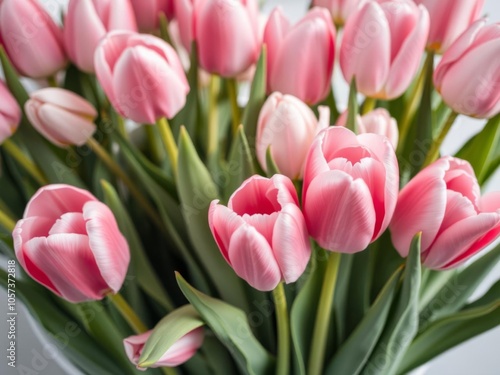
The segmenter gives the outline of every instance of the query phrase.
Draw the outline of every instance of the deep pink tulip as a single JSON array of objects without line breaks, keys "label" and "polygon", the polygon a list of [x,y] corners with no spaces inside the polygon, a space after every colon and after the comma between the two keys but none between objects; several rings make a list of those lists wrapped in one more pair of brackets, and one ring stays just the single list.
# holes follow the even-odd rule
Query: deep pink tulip
[{"label": "deep pink tulip", "polygon": [[336,25],[342,26],[352,13],[353,13],[368,0],[313,0],[313,6],[323,7],[328,9],[332,15],[333,20]]},{"label": "deep pink tulip", "polygon": [[362,134],[357,136],[351,131],[343,127],[334,126],[320,133],[313,142],[306,161],[303,188],[303,208],[309,233],[323,248],[336,252],[353,253],[361,251],[382,234],[389,224],[395,208],[399,187],[398,165],[394,149],[387,138],[376,134]]},{"label": "deep pink tulip", "polygon": [[[194,356],[203,343],[204,337],[204,331],[202,326],[193,330],[182,337],[171,346],[161,357],[156,363],[148,367],[152,368],[163,367],[175,367],[187,362],[190,358]],[[123,340],[124,348],[127,356],[132,363],[137,366],[145,344],[154,330],[150,330],[146,332],[138,335],[131,336]],[[146,370],[145,368],[137,367],[140,370]]]},{"label": "deep pink tulip", "polygon": [[264,42],[267,46],[267,88],[268,92],[278,91],[283,93],[292,95],[309,104],[317,103],[326,97],[331,87],[331,78],[334,64],[335,46],[335,32],[330,15],[326,9],[317,7],[308,12],[306,16],[292,27],[279,6],[270,15],[264,34]]},{"label": "deep pink tulip", "polygon": [[280,172],[291,179],[301,178],[306,156],[314,137],[322,130],[329,126],[330,114],[328,107],[319,107],[320,115],[319,121],[311,109],[296,97],[275,92],[265,102],[260,112],[257,128],[256,154],[263,169],[267,171],[266,155],[268,147],[271,147],[271,154]]},{"label": "deep pink tulip", "polygon": [[80,69],[91,74],[95,71],[94,66],[94,52],[101,39],[105,36],[107,32],[114,30],[122,30],[137,31],[137,27],[135,18],[130,0],[70,0],[64,26],[64,40],[67,52],[72,62]]},{"label": "deep pink tulip", "polygon": [[418,70],[427,39],[429,28],[429,14],[423,5],[418,6],[410,0],[380,0],[368,2],[347,20],[340,52],[340,65],[345,79],[350,83],[355,76],[358,91],[370,97],[385,99],[392,99],[398,97],[407,89]]},{"label": "deep pink tulip", "polygon": [[42,188],[32,197],[25,210],[23,218],[16,224],[13,234],[15,252],[20,264],[32,278],[59,296],[73,303],[101,299],[109,292],[117,293],[124,282],[130,258],[128,244],[119,230],[112,211],[87,191],[67,185],[49,185]]},{"label": "deep pink tulip", "polygon": [[209,226],[223,256],[236,273],[256,289],[263,291],[271,291],[283,280],[287,283],[295,282],[303,273],[309,260],[311,251],[306,227],[303,215],[299,207],[296,191],[290,179],[281,175],[275,175],[270,179],[259,176],[254,176],[246,180],[239,189],[235,191],[229,200],[227,207],[219,204],[217,199],[211,203],[209,214]]},{"label": "deep pink tulip", "polygon": [[451,157],[443,157],[424,169],[405,186],[400,193],[390,229],[394,246],[402,256],[407,256],[412,238],[418,232],[422,232],[421,248],[423,264],[433,269],[446,269],[456,267],[488,245],[500,235],[500,192],[490,193],[481,197],[480,189],[472,168],[467,161]]},{"label": "deep pink tulip", "polygon": [[454,41],[475,21],[480,17],[484,4],[484,0],[413,0],[418,4],[422,4],[428,9],[430,17],[430,29],[427,46],[430,49],[440,53],[445,52]]},{"label": "deep pink tulip", "polygon": [[37,0],[3,0],[0,4],[0,30],[6,50],[15,67],[21,75],[36,78],[43,78],[51,76],[64,67],[67,62],[62,39],[62,32]]},{"label": "deep pink tulip", "polygon": [[4,140],[10,137],[16,130],[20,122],[21,118],[21,112],[20,108],[18,104],[8,89],[2,81],[0,81],[0,144],[2,144]]},{"label": "deep pink tulip", "polygon": [[159,19],[160,13],[164,13],[169,20],[174,17],[174,0],[130,0],[132,4],[139,29],[144,32],[150,32],[159,28]]},{"label": "deep pink tulip", "polygon": [[154,36],[121,31],[115,31],[108,34],[101,42],[96,50],[95,59],[96,74],[103,89],[116,110],[123,116],[139,123],[153,124],[158,119],[163,117],[172,118],[184,107],[189,90],[189,86],[182,66],[178,56],[174,49],[161,39]]},{"label": "deep pink tulip", "polygon": [[480,20],[473,24],[447,51],[438,65],[434,73],[434,84],[446,103],[457,112],[466,115],[479,118],[490,118],[500,112],[500,23],[490,25],[486,25],[486,20]]},{"label": "deep pink tulip", "polygon": [[86,143],[89,138],[95,133],[96,127],[93,121],[97,116],[97,111],[88,101],[72,92],[61,88],[44,88],[32,93],[29,100],[25,104],[25,111],[28,118],[37,131],[54,144],[61,147],[65,147],[71,145],[76,145],[80,146]]}]

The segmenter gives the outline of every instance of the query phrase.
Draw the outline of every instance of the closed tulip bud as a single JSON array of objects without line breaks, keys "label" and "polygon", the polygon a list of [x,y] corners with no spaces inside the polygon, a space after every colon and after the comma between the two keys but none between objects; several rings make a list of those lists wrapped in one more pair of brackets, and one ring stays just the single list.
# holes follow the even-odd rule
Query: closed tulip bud
[{"label": "closed tulip bud", "polygon": [[283,280],[287,283],[295,282],[303,273],[309,261],[311,250],[304,218],[298,204],[298,198],[292,182],[287,177],[280,175],[275,175],[269,179],[259,176],[254,176],[246,180],[239,189],[235,191],[229,200],[227,207],[220,205],[216,199],[211,204],[209,212],[209,226],[223,256],[239,277],[243,278],[253,287],[261,291],[271,291]]},{"label": "closed tulip bud", "polygon": [[143,32],[150,32],[159,29],[159,17],[162,12],[168,19],[172,19],[174,16],[174,0],[130,0],[133,7],[139,30]]},{"label": "closed tulip bud", "polygon": [[486,25],[486,20],[481,20],[473,24],[444,54],[434,73],[434,84],[446,103],[456,112],[478,118],[491,118],[500,112],[500,23],[490,25]]},{"label": "closed tulip bud", "polygon": [[21,112],[20,108],[18,104],[8,89],[2,81],[0,81],[0,145],[15,132],[20,122],[21,118]]},{"label": "closed tulip bud", "polygon": [[451,157],[443,157],[435,162],[415,176],[400,192],[397,207],[390,228],[393,244],[402,256],[408,256],[411,239],[418,232],[422,232],[421,251],[423,264],[432,269],[448,269],[458,266],[492,242],[500,235],[500,192],[489,193],[481,197],[480,189],[472,168],[467,161]]},{"label": "closed tulip bud", "polygon": [[[370,133],[382,135],[388,138],[395,150],[397,148],[399,137],[399,132],[396,120],[390,116],[390,114],[385,108],[378,108],[369,112],[362,116],[358,115],[356,119],[356,134]],[[346,110],[339,118],[336,125],[341,126],[346,126],[348,112]]]},{"label": "closed tulip bud", "polygon": [[267,92],[277,91],[292,95],[309,104],[317,103],[326,97],[331,87],[331,78],[334,64],[335,46],[335,32],[330,15],[326,9],[320,8],[314,8],[301,20],[292,27],[278,6],[270,15],[264,34],[264,42],[267,46]]},{"label": "closed tulip bud", "polygon": [[362,134],[357,136],[346,128],[336,126],[329,128],[318,135],[311,146],[305,165],[303,193],[303,209],[309,233],[321,247],[333,251],[347,253],[355,253],[363,250],[383,233],[389,224],[395,208],[399,186],[399,176],[398,165],[394,149],[387,138],[376,134]]},{"label": "closed tulip bud", "polygon": [[3,0],[0,4],[0,30],[5,48],[12,62],[19,73],[32,78],[43,78],[51,76],[64,67],[67,62],[62,39],[62,32],[37,0]]},{"label": "closed tulip bud", "polygon": [[121,31],[115,31],[108,34],[100,43],[95,53],[95,66],[98,79],[105,92],[115,109],[123,116],[131,119],[135,122],[153,124],[158,119],[163,117],[172,118],[184,107],[189,89],[188,83],[178,55],[172,47],[161,39],[154,36]]},{"label": "closed tulip bud", "polygon": [[313,0],[313,6],[323,7],[329,10],[336,25],[342,26],[348,18],[356,9],[364,4],[367,0]]},{"label": "closed tulip bud", "polygon": [[117,293],[124,282],[130,258],[129,249],[126,240],[120,232],[111,210],[87,191],[67,185],[50,185],[40,188],[29,202],[25,210],[23,218],[16,224],[13,234],[15,252],[20,264],[32,278],[59,296],[73,303],[101,299],[110,292]]},{"label": "closed tulip bud", "polygon": [[291,179],[301,178],[306,156],[314,137],[322,130],[329,126],[329,107],[319,107],[320,119],[318,120],[311,109],[305,103],[290,95],[286,95],[276,92],[269,97],[261,109],[258,121],[257,131],[256,154],[263,169],[267,171],[266,155],[269,147],[272,156],[280,172]]},{"label": "closed tulip bud", "polygon": [[422,4],[428,9],[430,17],[430,30],[427,45],[428,49],[441,53],[445,52],[454,41],[474,22],[480,17],[484,4],[484,0],[413,0],[418,4]]},{"label": "closed tulip bud", "polygon": [[370,97],[385,99],[392,99],[400,96],[409,86],[418,70],[427,39],[429,28],[429,14],[423,5],[418,6],[410,0],[379,0],[368,2],[354,14],[346,23],[340,53],[340,65],[345,79],[350,83],[355,76],[358,91]]},{"label": "closed tulip bud", "polygon": [[122,30],[137,31],[137,27],[135,18],[130,0],[70,0],[64,26],[64,40],[67,52],[72,62],[80,69],[91,74],[95,71],[94,66],[94,52],[100,41],[109,31],[116,30]]},{"label": "closed tulip bud", "polygon": [[[189,332],[173,344],[160,358],[156,363],[148,366],[148,368],[167,367],[176,367],[186,362],[194,356],[203,343],[204,337],[204,331],[202,327],[200,327]],[[152,334],[153,330],[150,330],[146,332],[138,335],[131,336],[123,340],[125,352],[130,361],[140,370],[145,370],[145,368],[139,367],[138,362],[146,342]]]},{"label": "closed tulip bud", "polygon": [[86,143],[89,138],[95,133],[96,127],[93,121],[97,116],[97,112],[93,106],[86,100],[70,91],[59,88],[45,88],[32,93],[29,100],[25,104],[25,111],[28,118],[36,130],[52,143],[60,147],[64,147],[72,145],[80,146]]}]

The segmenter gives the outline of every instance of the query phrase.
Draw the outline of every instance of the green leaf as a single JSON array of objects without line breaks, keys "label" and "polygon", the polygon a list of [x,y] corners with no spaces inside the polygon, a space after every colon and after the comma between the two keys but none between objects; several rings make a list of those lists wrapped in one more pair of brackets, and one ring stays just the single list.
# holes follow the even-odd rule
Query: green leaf
[{"label": "green leaf", "polygon": [[378,340],[383,331],[402,271],[400,267],[390,278],[356,329],[339,349],[328,365],[325,374],[347,374],[354,375],[359,373],[368,359]]},{"label": "green leaf", "polygon": [[421,280],[421,261],[420,257],[421,237],[421,232],[414,237],[410,246],[410,251],[406,263],[402,287],[394,311],[389,315],[388,322],[379,341],[368,362],[364,369],[363,373],[370,374],[390,375],[396,373],[399,364],[417,332],[419,323],[418,316],[418,312],[419,292]]},{"label": "green leaf", "polygon": [[355,76],[351,82],[350,87],[348,103],[348,115],[346,123],[346,128],[350,129],[351,131],[356,132],[356,118],[359,113],[359,108],[357,100],[357,89]]},{"label": "green leaf", "polygon": [[198,291],[192,287],[177,273],[176,275],[179,286],[185,296],[212,330],[218,338],[226,347],[232,355],[242,372],[249,375],[262,375],[271,373],[274,369],[274,360],[253,335],[245,313],[241,310],[227,303],[208,296]]},{"label": "green leaf", "polygon": [[278,167],[275,162],[271,153],[271,145],[267,148],[266,153],[266,161],[267,177],[271,177],[276,174],[280,174],[279,168]]},{"label": "green leaf", "polygon": [[335,288],[334,301],[333,309],[335,322],[336,344],[337,348],[341,346],[345,340],[346,336],[346,317],[348,314],[347,305],[350,297],[348,292],[349,290],[349,285],[352,269],[353,258],[351,254],[342,254],[339,267],[337,280]]},{"label": "green leaf", "polygon": [[151,335],[146,342],[139,360],[139,366],[146,368],[151,366],[159,360],[171,346],[188,333],[197,328],[201,327],[205,324],[196,311],[191,305],[186,305],[175,310],[163,318],[155,327]]}]

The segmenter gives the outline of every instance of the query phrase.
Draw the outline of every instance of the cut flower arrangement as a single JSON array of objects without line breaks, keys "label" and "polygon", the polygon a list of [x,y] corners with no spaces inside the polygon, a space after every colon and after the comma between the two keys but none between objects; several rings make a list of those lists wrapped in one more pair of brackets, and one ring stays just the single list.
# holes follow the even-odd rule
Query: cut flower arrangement
[{"label": "cut flower arrangement", "polygon": [[[85,374],[136,374],[146,369],[153,374],[404,374],[457,345],[500,324],[500,281],[475,301],[469,298],[500,259],[500,246],[492,247],[500,234],[500,192],[483,193],[481,189],[500,166],[500,26],[482,18],[483,0],[317,0],[295,25],[276,7],[267,18],[259,13],[258,0],[71,0],[59,23],[52,19],[37,0],[4,0],[0,2],[0,57],[5,81],[0,82],[0,250],[9,265],[17,264],[15,286],[4,269],[0,270],[2,286],[17,293],[57,350]],[[454,155],[439,155],[443,141],[459,115],[483,119],[485,126]],[[350,86],[347,110],[339,112],[332,83],[334,65]]]}]

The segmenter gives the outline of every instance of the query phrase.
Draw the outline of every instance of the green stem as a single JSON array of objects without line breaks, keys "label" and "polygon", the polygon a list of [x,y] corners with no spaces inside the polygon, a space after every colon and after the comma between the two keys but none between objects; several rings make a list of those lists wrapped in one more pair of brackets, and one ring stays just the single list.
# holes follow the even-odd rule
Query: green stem
[{"label": "green stem", "polygon": [[117,113],[116,112],[117,120],[118,130],[124,139],[128,140],[129,138],[128,133],[127,133],[124,119]]},{"label": "green stem", "polygon": [[334,296],[334,294],[341,254],[339,253],[332,252],[329,256],[322,287],[318,309],[313,333],[307,374],[310,375],[320,375],[322,371],[326,348],[326,344],[329,327]]},{"label": "green stem", "polygon": [[109,293],[108,297],[117,309],[121,315],[127,322],[136,334],[140,334],[146,332],[148,329],[136,314],[134,311],[122,296],[119,292],[115,294]]},{"label": "green stem", "polygon": [[275,304],[278,333],[278,350],[276,374],[279,375],[289,375],[290,355],[290,339],[289,320],[286,297],[283,283],[279,283],[277,287],[273,291],[273,295]]},{"label": "green stem", "polygon": [[58,86],[55,76],[49,76],[47,79],[48,85],[51,87],[58,87]]},{"label": "green stem", "polygon": [[8,152],[33,178],[36,181],[41,185],[46,185],[50,183],[45,177],[43,173],[23,152],[11,139],[7,139],[3,142],[2,146],[4,150]]},{"label": "green stem", "polygon": [[439,155],[439,151],[442,144],[445,138],[459,114],[453,111],[448,117],[448,118],[441,130],[438,136],[432,144],[430,149],[424,162],[423,167],[424,168],[429,165],[437,159]]},{"label": "green stem", "polygon": [[146,126],[144,127],[146,134],[147,140],[150,152],[155,163],[160,164],[164,160],[165,156],[164,150],[162,148],[162,144],[157,142],[157,134],[153,126]]},{"label": "green stem", "polygon": [[157,121],[157,125],[160,133],[160,137],[165,147],[172,169],[174,178],[177,176],[178,158],[178,151],[177,144],[174,137],[170,126],[166,118],[162,118]]},{"label": "green stem", "polygon": [[361,114],[362,115],[366,114],[374,109],[375,109],[377,101],[376,99],[369,97],[367,97],[362,105]]},{"label": "green stem", "polygon": [[219,89],[219,79],[216,75],[212,75],[210,80],[209,91],[209,102],[208,125],[208,133],[207,156],[209,160],[214,158],[217,152],[218,148],[218,135],[219,131],[218,124],[218,112],[217,101]]},{"label": "green stem", "polygon": [[16,223],[12,218],[2,211],[0,209],[0,225],[6,229],[7,231],[11,232],[13,231],[16,224]]},{"label": "green stem", "polygon": [[231,106],[232,116],[232,133],[234,137],[237,133],[237,131],[240,124],[240,109],[238,105],[237,98],[237,93],[238,93],[236,80],[233,78],[227,79],[227,86],[229,98]]}]

